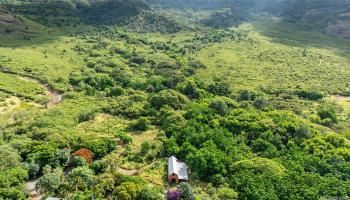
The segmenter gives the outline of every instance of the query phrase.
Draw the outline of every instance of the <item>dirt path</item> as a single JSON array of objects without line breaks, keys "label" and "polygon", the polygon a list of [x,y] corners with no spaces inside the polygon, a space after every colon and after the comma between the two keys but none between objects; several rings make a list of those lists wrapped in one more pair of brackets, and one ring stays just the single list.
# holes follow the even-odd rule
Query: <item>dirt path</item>
[{"label": "dirt path", "polygon": [[23,80],[32,82],[36,83],[40,85],[46,90],[46,94],[50,97],[50,101],[47,103],[47,107],[50,108],[56,105],[60,102],[62,101],[62,97],[63,95],[53,89],[46,84],[44,84],[39,81],[35,79],[18,75],[16,75],[18,78]]},{"label": "dirt path", "polygon": [[132,170],[120,168],[118,170],[121,174],[129,176],[136,175],[139,171],[140,170],[132,169]]},{"label": "dirt path", "polygon": [[29,200],[40,200],[42,197],[38,191],[37,192],[35,188],[37,181],[38,183],[38,179],[37,179],[27,182],[27,188],[29,192]]}]

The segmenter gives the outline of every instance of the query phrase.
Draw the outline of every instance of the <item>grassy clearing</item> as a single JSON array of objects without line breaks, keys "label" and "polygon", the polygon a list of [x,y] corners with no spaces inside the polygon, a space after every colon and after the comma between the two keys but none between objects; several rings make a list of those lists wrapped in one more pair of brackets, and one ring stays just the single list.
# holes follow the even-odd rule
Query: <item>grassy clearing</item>
[{"label": "grassy clearing", "polygon": [[158,130],[152,130],[154,129],[144,132],[134,132],[132,135],[134,139],[133,140],[132,146],[133,150],[137,151],[141,149],[141,144],[146,141],[151,143],[156,142]]},{"label": "grassy clearing", "polygon": [[10,96],[10,97],[1,102],[0,103],[0,129],[2,129],[6,127],[6,126],[14,123],[14,116],[18,116],[26,118],[32,111],[38,111],[39,105],[32,102],[30,102],[24,101],[19,98],[14,96]]},{"label": "grassy clearing", "polygon": [[18,97],[22,97],[33,100],[36,100],[41,97],[45,95],[45,90],[39,85],[35,83],[29,81],[23,80],[13,75],[5,74],[0,72],[0,81],[1,79],[0,86],[0,90]]},{"label": "grassy clearing", "polygon": [[78,124],[75,129],[75,132],[79,135],[84,135],[84,137],[93,138],[100,137],[98,138],[104,137],[111,138],[116,131],[122,129],[126,127],[127,123],[124,119],[106,114],[98,114],[95,118],[89,121],[82,123]]},{"label": "grassy clearing", "polygon": [[17,107],[21,104],[21,100],[17,97],[12,96],[6,99],[2,102],[0,104],[0,114],[7,112],[9,112]]},{"label": "grassy clearing", "polygon": [[71,38],[61,38],[60,40],[40,46],[36,46],[22,47],[14,49],[6,48],[0,48],[0,65],[4,66],[18,73],[23,74],[30,75],[44,82],[46,82],[56,89],[64,91],[68,89],[68,85],[66,83],[71,72],[79,68],[83,65],[82,58],[77,55],[72,49],[74,45],[71,42]]},{"label": "grassy clearing", "polygon": [[350,97],[340,96],[332,95],[334,96],[330,96],[330,100],[341,106],[343,110],[343,114],[342,118],[348,121],[350,118]]}]

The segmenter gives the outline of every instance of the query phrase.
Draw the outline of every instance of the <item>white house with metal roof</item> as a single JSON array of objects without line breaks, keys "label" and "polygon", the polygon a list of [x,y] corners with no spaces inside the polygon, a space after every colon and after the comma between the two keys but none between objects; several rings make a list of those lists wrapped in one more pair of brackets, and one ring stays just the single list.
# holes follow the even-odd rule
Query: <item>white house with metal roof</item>
[{"label": "white house with metal roof", "polygon": [[177,160],[178,159],[173,156],[171,156],[168,160],[168,178],[169,182],[174,182],[178,183],[181,181],[187,181],[189,180],[188,175],[188,171],[187,173],[188,168],[186,164]]}]

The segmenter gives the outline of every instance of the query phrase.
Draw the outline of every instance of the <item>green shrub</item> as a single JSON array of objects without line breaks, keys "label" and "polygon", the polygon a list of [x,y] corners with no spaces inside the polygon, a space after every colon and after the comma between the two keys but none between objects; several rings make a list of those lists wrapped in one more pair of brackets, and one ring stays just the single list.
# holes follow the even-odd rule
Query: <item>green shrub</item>
[{"label": "green shrub", "polygon": [[144,187],[139,194],[137,198],[137,200],[162,200],[164,199],[163,195],[159,191],[154,188],[148,187]]},{"label": "green shrub", "polygon": [[124,89],[122,87],[116,86],[112,88],[111,88],[108,94],[110,96],[119,96],[123,94],[124,94]]},{"label": "green shrub", "polygon": [[186,200],[195,200],[195,198],[192,187],[187,183],[183,182],[178,185],[178,190],[179,190],[181,195],[181,199]]},{"label": "green shrub", "polygon": [[144,141],[141,145],[141,152],[140,150],[141,155],[146,155],[151,150],[151,146],[149,142],[148,141]]},{"label": "green shrub", "polygon": [[229,113],[229,111],[230,111],[228,106],[224,100],[219,98],[215,98],[217,99],[212,100],[209,105],[209,107],[213,109],[217,113],[221,115],[225,115]]},{"label": "green shrub", "polygon": [[233,190],[234,189],[228,188],[219,188],[217,194],[220,200],[234,200],[238,199],[238,193]]},{"label": "green shrub", "polygon": [[78,144],[75,145],[74,148],[76,150],[83,148],[84,148],[88,149],[92,151],[94,155],[94,158],[97,159],[97,160],[102,158],[111,152],[115,149],[117,144],[116,143],[113,139],[105,138],[99,138],[101,139],[96,139],[83,141]]},{"label": "green shrub", "polygon": [[120,139],[123,143],[124,144],[129,144],[133,142],[133,137],[129,135],[125,132],[121,131],[119,131],[115,133],[115,136]]},{"label": "green shrub", "polygon": [[185,107],[189,101],[186,96],[185,96],[178,92],[174,90],[164,90],[158,93],[159,94],[154,95],[150,98],[150,102],[152,106],[156,107],[158,109],[162,107],[163,106],[167,105],[175,109],[181,109]]},{"label": "green shrub", "polygon": [[83,158],[79,156],[75,156],[72,158],[73,164],[75,167],[80,167],[88,165],[87,161]]},{"label": "green shrub", "polygon": [[151,125],[151,121],[146,117],[140,117],[140,118],[136,120],[136,121],[132,126],[135,130],[144,131],[148,130],[149,129]]},{"label": "green shrub", "polygon": [[231,89],[230,85],[226,82],[216,82],[213,84],[209,85],[207,90],[211,93],[219,96],[230,96],[232,92]]},{"label": "green shrub", "polygon": [[303,90],[299,90],[294,93],[297,95],[301,98],[302,98],[310,100],[319,100],[323,98],[324,98],[325,95],[321,92],[317,91],[309,91]]},{"label": "green shrub", "polygon": [[78,123],[79,121],[79,123],[88,121],[95,118],[97,114],[98,110],[96,109],[88,109],[86,110],[85,110],[79,114]]}]

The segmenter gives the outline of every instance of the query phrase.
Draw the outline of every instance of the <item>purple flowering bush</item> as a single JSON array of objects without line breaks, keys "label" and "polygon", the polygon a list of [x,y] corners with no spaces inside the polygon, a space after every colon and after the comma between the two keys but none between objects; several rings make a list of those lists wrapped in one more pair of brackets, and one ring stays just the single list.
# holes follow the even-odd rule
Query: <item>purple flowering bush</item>
[{"label": "purple flowering bush", "polygon": [[180,191],[176,189],[177,190],[169,190],[166,195],[167,196],[167,200],[180,200],[181,195]]}]

